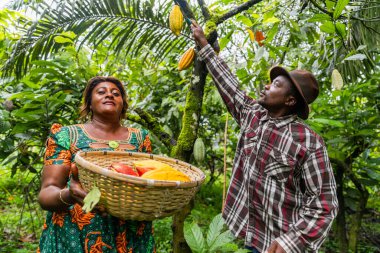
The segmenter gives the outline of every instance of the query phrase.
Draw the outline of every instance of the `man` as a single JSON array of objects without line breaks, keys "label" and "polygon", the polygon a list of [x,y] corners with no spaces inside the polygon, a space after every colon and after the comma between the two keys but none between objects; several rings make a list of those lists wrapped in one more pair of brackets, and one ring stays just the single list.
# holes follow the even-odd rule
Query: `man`
[{"label": "man", "polygon": [[327,235],[337,211],[336,185],[324,142],[321,137],[311,130],[301,119],[308,119],[309,105],[317,98],[319,91],[318,84],[315,78],[310,72],[303,70],[288,71],[281,67],[273,67],[270,71],[271,84],[265,86],[258,100],[252,99],[238,88],[238,80],[231,72],[226,64],[216,54],[208,43],[200,26],[194,20],[192,26],[194,39],[199,47],[198,57],[204,61],[229,111],[241,128],[241,133],[237,146],[230,185],[228,191],[223,216],[228,227],[237,237],[244,238],[246,247],[254,252],[282,253],[287,252],[317,252]]}]

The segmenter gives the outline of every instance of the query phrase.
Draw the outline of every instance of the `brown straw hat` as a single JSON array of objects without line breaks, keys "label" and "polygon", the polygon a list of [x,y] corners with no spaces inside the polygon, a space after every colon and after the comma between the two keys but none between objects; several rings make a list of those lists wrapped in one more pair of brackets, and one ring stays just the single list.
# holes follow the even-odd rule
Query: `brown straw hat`
[{"label": "brown straw hat", "polygon": [[308,104],[310,104],[318,97],[319,91],[318,83],[316,79],[313,74],[308,71],[304,70],[295,70],[288,72],[284,67],[276,66],[270,69],[270,78],[272,82],[276,77],[282,75],[288,77],[297,89],[303,101],[299,101],[297,113],[299,117],[303,119],[307,119],[309,114],[309,108]]}]

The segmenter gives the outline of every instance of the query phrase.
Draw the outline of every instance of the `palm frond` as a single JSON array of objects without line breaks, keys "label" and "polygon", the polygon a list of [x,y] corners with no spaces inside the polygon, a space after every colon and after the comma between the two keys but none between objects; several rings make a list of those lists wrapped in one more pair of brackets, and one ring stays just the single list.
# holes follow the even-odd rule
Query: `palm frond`
[{"label": "palm frond", "polygon": [[18,78],[24,75],[28,70],[32,61],[49,58],[66,44],[55,42],[55,37],[65,32],[70,31],[76,33],[75,43],[79,47],[90,44],[96,46],[106,40],[111,41],[109,50],[115,54],[124,53],[136,57],[140,54],[142,48],[147,47],[153,51],[153,62],[159,62],[175,47],[184,47],[187,43],[191,42],[191,38],[185,34],[177,37],[170,31],[168,23],[168,14],[172,5],[172,1],[106,0],[78,0],[72,1],[68,0],[62,1],[57,0],[51,4],[43,3],[38,5],[34,12],[40,13],[40,17],[37,21],[19,29],[25,31],[23,36],[12,49],[12,55],[3,67],[4,74],[9,75],[14,72]]},{"label": "palm frond", "polygon": [[[347,41],[346,47],[343,47],[338,50],[338,55],[345,56],[351,52],[358,53],[365,55],[366,59],[362,60],[360,64],[356,61],[344,61],[338,68],[342,74],[346,82],[353,82],[370,77],[373,73],[373,70],[380,65],[376,60],[380,52],[379,50],[380,46],[380,27],[378,24],[380,20],[380,5],[374,1],[368,0],[363,1],[356,1],[350,4],[359,6],[353,12],[354,19],[351,20],[351,32]],[[359,46],[363,49],[358,50]]]}]

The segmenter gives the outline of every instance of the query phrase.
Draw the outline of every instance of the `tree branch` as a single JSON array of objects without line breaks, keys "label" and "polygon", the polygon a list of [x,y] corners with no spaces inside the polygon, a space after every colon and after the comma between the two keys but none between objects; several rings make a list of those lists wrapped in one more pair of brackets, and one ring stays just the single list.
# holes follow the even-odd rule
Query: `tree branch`
[{"label": "tree branch", "polygon": [[258,3],[262,1],[263,0],[250,0],[246,2],[237,7],[221,16],[216,22],[217,25],[222,23],[226,20],[236,15],[237,14],[249,9],[249,8]]},{"label": "tree branch", "polygon": [[[304,9],[305,9],[307,5],[307,1],[305,1],[301,7],[301,8],[298,14],[299,14],[300,14],[301,14]],[[284,61],[287,51],[288,50],[285,50],[282,55],[281,60],[280,58],[280,63],[281,65]],[[286,45],[287,49],[289,47],[292,37],[291,33],[290,35]],[[299,15],[298,16],[297,21],[297,23],[300,19]]]},{"label": "tree branch", "polygon": [[[333,12],[328,11],[321,6],[314,0],[309,0],[315,7],[324,13],[329,15],[329,16],[333,17]],[[374,22],[378,21],[376,19],[372,20],[368,20],[360,18],[355,16],[351,16],[350,18],[354,20],[357,20],[365,22]],[[340,15],[337,19],[346,18],[344,15]]]},{"label": "tree branch", "polygon": [[173,146],[177,144],[176,140],[170,136],[167,132],[165,132],[163,128],[156,118],[147,112],[141,109],[137,108],[133,110],[139,115],[127,114],[127,119],[133,122],[137,123],[141,125],[152,132],[152,133],[158,137],[160,141],[164,143],[167,146]]},{"label": "tree branch", "polygon": [[204,1],[202,0],[197,0],[200,7],[203,15],[206,20],[209,20],[211,17],[208,9]]},{"label": "tree branch", "polygon": [[179,5],[181,10],[183,14],[186,18],[193,19],[195,20],[195,17],[188,4],[187,1],[183,0],[174,0],[175,3]]}]

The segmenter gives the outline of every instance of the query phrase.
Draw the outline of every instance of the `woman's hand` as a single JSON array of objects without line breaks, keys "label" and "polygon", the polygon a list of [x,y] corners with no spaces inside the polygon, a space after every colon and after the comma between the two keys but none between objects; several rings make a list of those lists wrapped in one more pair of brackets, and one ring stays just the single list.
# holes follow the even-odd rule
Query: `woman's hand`
[{"label": "woman's hand", "polygon": [[[71,166],[71,173],[72,175],[70,183],[70,194],[71,198],[75,200],[75,202],[80,204],[83,205],[83,201],[87,193],[83,188],[79,180],[78,174],[78,170],[77,166],[73,163]],[[98,213],[103,216],[107,216],[108,214],[105,207],[101,205],[98,204],[94,207],[93,211]]]},{"label": "woman's hand", "polygon": [[78,173],[78,169],[74,162],[73,164],[72,162],[70,170],[72,177],[71,177],[69,190],[70,194],[70,198],[74,200],[75,202],[80,204],[83,205],[83,200],[87,194],[87,193],[83,188],[79,180]]},{"label": "woman's hand", "polygon": [[194,39],[197,45],[201,48],[202,48],[208,44],[208,42],[206,38],[202,28],[197,24],[195,20],[191,20],[192,23],[191,27],[191,31],[192,29]]}]

